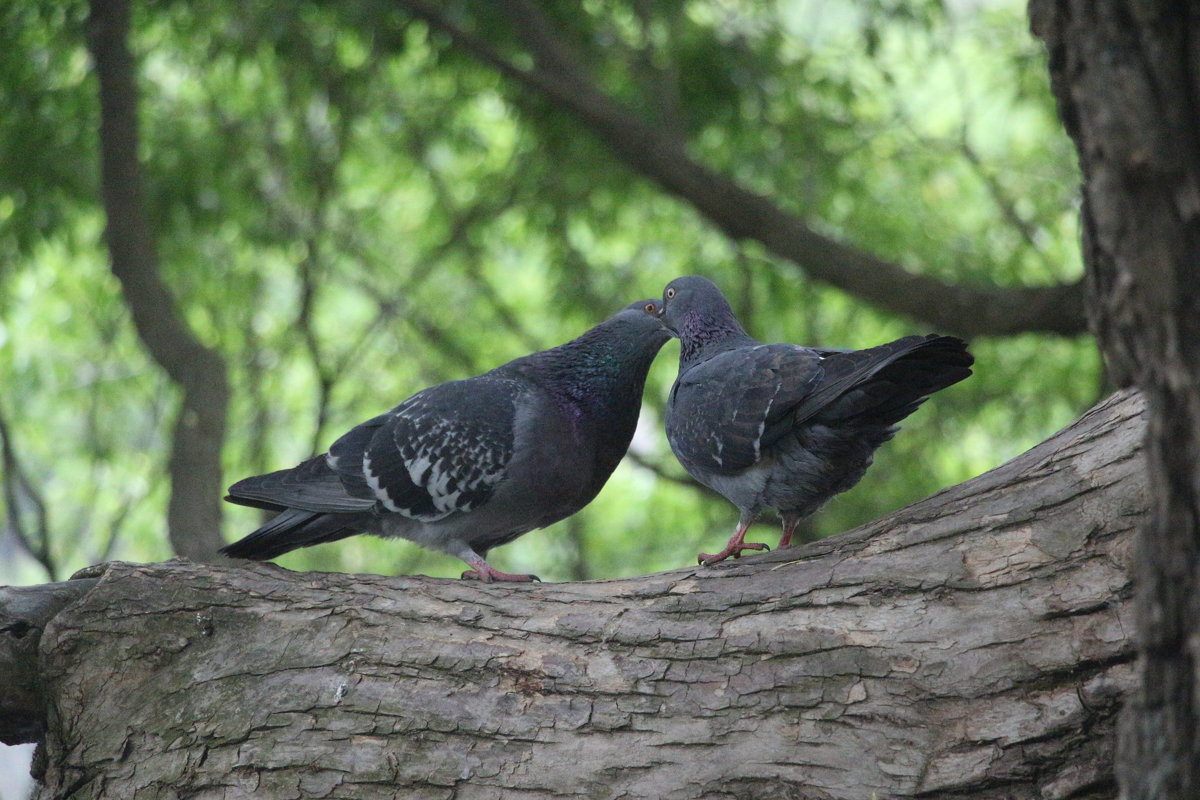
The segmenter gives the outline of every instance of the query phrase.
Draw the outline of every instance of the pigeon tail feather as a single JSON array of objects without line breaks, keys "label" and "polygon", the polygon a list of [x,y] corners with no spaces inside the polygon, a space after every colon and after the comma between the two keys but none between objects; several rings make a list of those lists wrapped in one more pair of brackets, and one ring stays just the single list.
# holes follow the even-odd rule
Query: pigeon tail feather
[{"label": "pigeon tail feather", "polygon": [[287,509],[244,538],[222,548],[219,552],[229,557],[256,560],[267,560],[299,548],[342,539],[363,532],[371,515],[365,514],[331,514],[307,511],[299,509]]},{"label": "pigeon tail feather", "polygon": [[913,413],[932,394],[970,376],[973,359],[962,340],[951,337],[929,337],[895,355],[860,383],[854,386],[824,408],[814,419],[821,422],[836,421],[865,427],[886,427],[894,425]]},{"label": "pigeon tail feather", "polygon": [[329,467],[326,456],[319,455],[308,459],[295,467],[241,480],[229,487],[227,500],[234,503],[272,510],[295,508],[314,512],[347,513],[367,511],[375,504],[376,498],[369,494],[361,496],[348,490],[347,482]]}]

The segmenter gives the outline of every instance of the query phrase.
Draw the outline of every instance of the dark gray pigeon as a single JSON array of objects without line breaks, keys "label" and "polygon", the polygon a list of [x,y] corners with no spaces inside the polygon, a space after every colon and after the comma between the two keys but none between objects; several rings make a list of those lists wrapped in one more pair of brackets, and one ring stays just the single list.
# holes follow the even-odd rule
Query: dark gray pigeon
[{"label": "dark gray pigeon", "polygon": [[741,510],[737,528],[721,553],[699,555],[700,564],[711,565],[747,550],[765,550],[765,544],[743,542],[747,528],[765,508],[777,509],[784,523],[780,547],[787,546],[799,521],[814,512],[830,498],[857,485],[872,461],[874,451],[896,433],[896,424],[913,412],[930,394],[969,377],[973,360],[961,339],[939,335],[912,336],[860,351],[820,350],[788,344],[763,344],[746,334],[720,290],[705,277],[687,276],[673,280],[665,287],[663,321],[681,341],[679,374],[670,394],[666,422],[668,440],[679,461],[695,479],[723,495]]},{"label": "dark gray pigeon", "polygon": [[661,304],[648,299],[633,304],[571,342],[514,360],[477,377],[437,385],[419,392],[389,412],[357,426],[337,440],[326,454],[315,456],[293,468],[242,480],[230,487],[227,501],[281,512],[256,531],[220,551],[230,557],[266,560],[295,549],[363,533],[401,537],[460,558],[472,568],[462,576],[486,581],[531,581],[536,576],[501,573],[484,561],[488,550],[574,514],[595,498],[627,450],[637,423],[647,369],[669,336],[660,321]]}]

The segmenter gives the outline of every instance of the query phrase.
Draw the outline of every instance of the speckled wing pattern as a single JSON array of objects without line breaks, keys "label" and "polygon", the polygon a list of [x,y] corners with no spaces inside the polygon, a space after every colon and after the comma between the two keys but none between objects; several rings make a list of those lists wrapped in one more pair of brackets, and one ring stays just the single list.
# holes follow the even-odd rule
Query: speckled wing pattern
[{"label": "speckled wing pattern", "polygon": [[483,506],[504,476],[513,454],[516,401],[522,388],[515,381],[490,374],[475,378],[436,385],[413,396],[391,411],[351,430],[331,447],[326,462],[340,475],[347,488],[364,489],[386,510],[429,523]]},{"label": "speckled wing pattern", "polygon": [[694,467],[721,474],[732,474],[748,468],[758,461],[763,451],[791,428],[790,411],[811,392],[822,376],[821,357],[815,350],[787,344],[768,344],[730,350],[693,366],[680,375],[671,393],[667,432],[672,449],[686,468]]}]

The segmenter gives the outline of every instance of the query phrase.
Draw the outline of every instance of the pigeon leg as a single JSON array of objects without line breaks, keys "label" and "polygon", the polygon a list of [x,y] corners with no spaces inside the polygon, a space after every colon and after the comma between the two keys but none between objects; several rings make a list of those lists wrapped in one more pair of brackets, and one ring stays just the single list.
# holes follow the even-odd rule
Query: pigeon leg
[{"label": "pigeon leg", "polygon": [[780,549],[790,546],[791,539],[802,517],[798,515],[783,515],[783,531],[781,539],[778,546]]},{"label": "pigeon leg", "polygon": [[747,530],[753,519],[739,521],[737,528],[722,551],[716,554],[699,553],[698,558],[699,564],[706,566],[711,566],[731,557],[739,558],[742,551],[747,550],[761,551],[771,549],[764,543],[747,543],[743,541]]},{"label": "pigeon leg", "polygon": [[477,580],[487,583],[494,582],[527,582],[542,581],[536,575],[526,574],[511,574],[502,572],[492,567],[481,557],[474,555],[464,559],[473,569],[465,571],[461,574],[461,579],[468,580]]}]

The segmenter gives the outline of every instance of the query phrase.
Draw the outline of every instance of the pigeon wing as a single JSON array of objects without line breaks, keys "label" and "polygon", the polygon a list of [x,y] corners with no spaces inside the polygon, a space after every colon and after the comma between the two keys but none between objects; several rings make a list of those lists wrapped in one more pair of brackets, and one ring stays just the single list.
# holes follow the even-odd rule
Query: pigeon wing
[{"label": "pigeon wing", "polygon": [[271,510],[280,511],[291,508],[315,512],[328,512],[332,513],[364,511],[374,506],[374,500],[355,496],[349,492],[337,473],[328,466],[325,455],[320,455],[308,459],[295,467],[241,480],[230,487],[226,499],[234,503]]},{"label": "pigeon wing", "polygon": [[371,436],[360,461],[362,481],[386,510],[431,523],[455,513],[469,512],[485,504],[504,477],[513,455],[515,416],[522,390],[518,382],[490,375],[442,384],[417,393],[388,414]]},{"label": "pigeon wing", "polygon": [[789,429],[788,410],[808,396],[821,377],[821,356],[815,351],[794,345],[770,344],[729,350],[692,367],[679,377],[671,392],[668,437],[672,448],[684,464],[720,474],[734,474],[755,464],[765,450]]},{"label": "pigeon wing", "polygon": [[382,415],[357,426],[340,438],[331,448],[329,453],[312,457],[295,467],[244,479],[231,486],[226,499],[230,502],[278,511],[290,508],[329,513],[361,512],[372,508],[378,500],[363,478],[361,466],[363,453],[372,436],[387,421],[387,415]]}]

